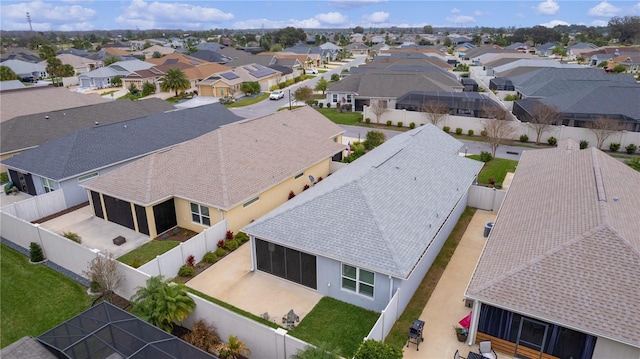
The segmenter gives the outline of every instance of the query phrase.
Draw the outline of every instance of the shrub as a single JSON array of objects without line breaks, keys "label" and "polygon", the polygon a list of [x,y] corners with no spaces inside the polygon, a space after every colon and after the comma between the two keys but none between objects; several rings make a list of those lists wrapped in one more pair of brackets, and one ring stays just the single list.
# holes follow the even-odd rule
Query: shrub
[{"label": "shrub", "polygon": [[368,116],[366,119],[365,117],[365,123],[370,124],[371,120]]},{"label": "shrub", "polygon": [[387,120],[386,123],[387,126],[391,126],[392,125],[392,121],[391,120]]},{"label": "shrub", "polygon": [[217,247],[219,248],[223,248],[224,246],[224,241],[225,243],[224,239],[222,239],[217,242]]},{"label": "shrub", "polygon": [[269,90],[272,91],[279,89],[279,85],[275,85],[271,86]]},{"label": "shrub", "polygon": [[504,101],[513,101],[518,100],[518,96],[515,94],[511,95],[507,94],[504,98]]},{"label": "shrub", "polygon": [[326,104],[327,108],[331,108],[331,103],[328,103]]},{"label": "shrub", "polygon": [[490,152],[484,151],[482,151],[480,155],[480,160],[485,163],[490,161],[492,160],[492,156]]},{"label": "shrub", "polygon": [[210,353],[214,351],[216,345],[220,342],[220,338],[214,325],[206,323],[204,320],[200,319],[193,324],[191,331],[182,337],[183,340],[206,352]]},{"label": "shrub", "polygon": [[529,140],[528,135],[525,134],[521,134],[519,138],[520,142],[526,143]]},{"label": "shrub", "polygon": [[401,121],[397,122],[397,127],[403,127],[403,123],[404,122]]},{"label": "shrub", "polygon": [[589,144],[588,141],[584,140],[580,140],[579,145],[580,149],[585,149],[587,148]]},{"label": "shrub", "polygon": [[363,342],[359,347],[354,355],[353,359],[401,359],[403,356],[402,351],[388,344],[383,343],[375,340],[370,339]]},{"label": "shrub", "polygon": [[35,262],[34,263],[43,261],[44,257],[41,246],[38,243],[32,242],[30,244],[30,258],[31,262]]},{"label": "shrub", "polygon": [[627,155],[628,154],[634,154],[636,152],[637,148],[638,147],[634,144],[629,144],[629,145],[625,147]]},{"label": "shrub", "polygon": [[319,108],[323,108],[324,104],[325,103],[319,102],[318,104]]},{"label": "shrub", "polygon": [[609,146],[610,151],[614,152],[618,152],[621,146],[621,144],[620,143],[616,143],[612,142]]},{"label": "shrub", "polygon": [[177,227],[175,227],[172,231],[173,234],[176,235],[179,233],[180,229]]},{"label": "shrub", "polygon": [[205,254],[203,257],[203,261],[206,263],[214,264],[217,260],[217,255],[213,252],[210,251],[206,253]]},{"label": "shrub", "polygon": [[178,275],[182,277],[190,277],[194,275],[195,275],[195,268],[191,266],[186,265],[182,265],[184,266],[181,266],[178,272]]},{"label": "shrub", "polygon": [[456,128],[455,132],[457,135],[461,135],[463,131],[463,129],[458,127],[459,128]]},{"label": "shrub", "polygon": [[98,293],[102,292],[102,289],[100,285],[97,281],[93,280],[90,283],[90,289],[91,293]]},{"label": "shrub", "polygon": [[303,191],[305,191],[311,187],[307,184],[305,184],[304,188],[303,186]]},{"label": "shrub", "polygon": [[73,232],[63,232],[63,236],[66,238],[71,240],[77,243],[81,243],[81,237],[77,234]]},{"label": "shrub", "polygon": [[488,136],[488,132],[486,130],[482,130],[480,133],[480,134],[482,137],[486,137]]},{"label": "shrub", "polygon": [[474,130],[470,129],[468,131],[468,136],[473,136],[474,134]]},{"label": "shrub", "polygon": [[232,231],[226,231],[225,238],[226,240],[233,239],[234,235]]},{"label": "shrub", "polygon": [[138,256],[136,256],[130,261],[129,265],[134,268],[137,268],[144,264],[144,260],[142,257]]},{"label": "shrub", "polygon": [[9,182],[9,178],[7,173],[6,172],[2,172],[1,174],[0,172],[0,183],[4,183]]},{"label": "shrub", "polygon": [[235,240],[239,242],[239,244],[245,243],[245,242],[249,241],[249,238],[246,233],[242,232],[240,232],[235,236]]},{"label": "shrub", "polygon": [[369,150],[374,148],[380,145],[385,142],[386,138],[385,134],[379,131],[368,131],[366,135],[366,139],[364,143],[364,145],[365,149]]},{"label": "shrub", "polygon": [[336,73],[337,74],[332,74],[330,80],[333,82],[339,81],[340,79],[340,75]]},{"label": "shrub", "polygon": [[215,252],[214,252],[218,258],[220,258],[226,255],[227,253],[225,249],[221,247],[219,248],[217,248]]},{"label": "shrub", "polygon": [[296,196],[294,192],[292,191],[291,190],[288,196],[288,198],[289,200],[295,197]]},{"label": "shrub", "polygon": [[195,257],[193,255],[189,255],[186,260],[186,265],[189,266],[194,267],[195,265]]},{"label": "shrub", "polygon": [[283,89],[287,86],[285,82],[281,82],[283,83],[279,83],[277,87],[279,88],[277,89]]},{"label": "shrub", "polygon": [[494,184],[495,186],[495,179],[493,178],[489,178],[488,181],[489,184],[493,186]]},{"label": "shrub", "polygon": [[553,146],[557,146],[557,140],[556,138],[552,136],[553,137],[549,137],[547,141],[549,145]]},{"label": "shrub", "polygon": [[443,131],[449,133],[450,131],[450,127],[448,126],[444,126],[443,129]]},{"label": "shrub", "polygon": [[316,181],[316,183],[322,181],[323,179],[323,177],[321,176],[319,176]]},{"label": "shrub", "polygon": [[409,125],[410,129],[414,129],[416,126],[415,122],[411,122]]},{"label": "shrub", "polygon": [[229,250],[227,251],[232,251],[237,249],[239,246],[238,242],[235,240],[230,240],[225,243],[225,249]]}]

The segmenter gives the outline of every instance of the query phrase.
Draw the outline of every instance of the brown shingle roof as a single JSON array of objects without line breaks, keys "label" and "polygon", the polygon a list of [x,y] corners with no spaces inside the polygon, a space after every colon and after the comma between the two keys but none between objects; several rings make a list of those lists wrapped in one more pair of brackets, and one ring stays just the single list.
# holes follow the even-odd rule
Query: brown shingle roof
[{"label": "brown shingle roof", "polygon": [[594,148],[579,150],[576,141],[567,140],[554,149],[524,151],[514,178],[468,288],[467,295],[483,302],[598,336],[640,347],[640,326],[632,323],[640,323],[640,185],[640,174],[619,161]]},{"label": "brown shingle roof", "polygon": [[[331,139],[344,131],[312,108],[304,107],[291,111],[282,111],[263,117],[231,124],[165,151],[150,155],[86,183],[87,188],[146,206],[169,197],[180,197],[225,210],[233,208],[305,169],[341,151],[345,146]],[[121,186],[122,178],[128,178],[128,186]]]}]

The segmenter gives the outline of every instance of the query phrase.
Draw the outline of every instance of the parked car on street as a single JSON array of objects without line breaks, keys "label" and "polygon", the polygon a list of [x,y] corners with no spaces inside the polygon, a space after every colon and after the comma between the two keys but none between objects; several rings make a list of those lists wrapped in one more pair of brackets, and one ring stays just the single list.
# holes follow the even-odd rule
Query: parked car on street
[{"label": "parked car on street", "polygon": [[312,74],[316,75],[318,74],[318,70],[315,68],[308,68],[310,69],[305,69],[305,74]]},{"label": "parked car on street", "polygon": [[270,97],[269,95],[270,100],[278,100],[284,97],[284,91],[280,90],[273,90],[275,91],[271,92]]}]

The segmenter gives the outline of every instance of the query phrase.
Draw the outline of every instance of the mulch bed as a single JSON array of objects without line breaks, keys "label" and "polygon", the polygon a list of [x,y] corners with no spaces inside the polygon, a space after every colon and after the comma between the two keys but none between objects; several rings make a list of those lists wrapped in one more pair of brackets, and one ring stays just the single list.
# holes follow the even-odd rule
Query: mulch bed
[{"label": "mulch bed", "polygon": [[175,227],[177,228],[168,231],[154,238],[154,240],[162,241],[166,240],[167,241],[176,241],[185,242],[191,238],[197,235],[198,233],[190,230],[179,227]]},{"label": "mulch bed", "polygon": [[89,205],[89,201],[82,203],[75,206],[73,206],[64,210],[45,217],[33,221],[30,223],[35,224],[43,223],[45,222],[63,215],[77,210],[81,208]]},{"label": "mulch bed", "polygon": [[185,283],[192,279],[196,276],[201,273],[205,270],[213,265],[213,264],[205,262],[201,262],[195,265],[195,272],[194,276],[185,277],[179,276],[175,276],[175,280]]}]

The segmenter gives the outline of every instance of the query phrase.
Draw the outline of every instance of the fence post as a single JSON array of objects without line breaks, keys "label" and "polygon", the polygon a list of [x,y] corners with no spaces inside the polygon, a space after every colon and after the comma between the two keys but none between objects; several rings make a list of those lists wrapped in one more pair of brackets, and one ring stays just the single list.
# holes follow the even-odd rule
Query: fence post
[{"label": "fence post", "polygon": [[158,267],[158,271],[159,275],[162,275],[160,260],[161,255],[156,255],[156,262]]},{"label": "fence post", "polygon": [[38,241],[41,248],[42,249],[44,258],[47,258],[46,252],[43,244],[40,232],[40,225],[41,224],[37,223],[33,226],[37,229],[36,230],[38,237]]}]

